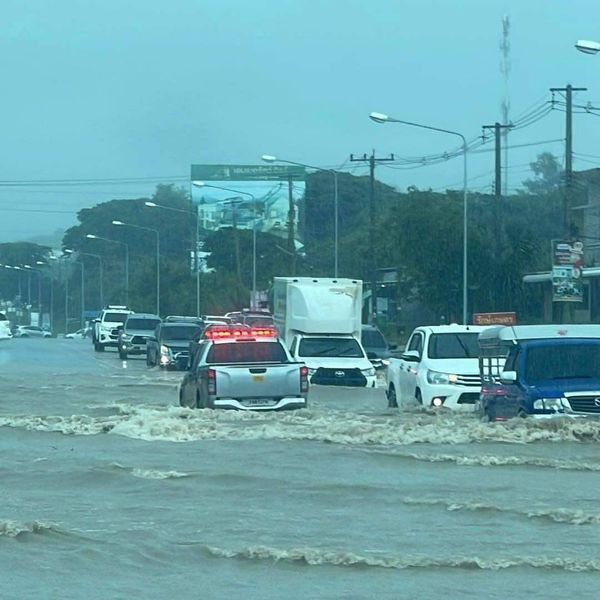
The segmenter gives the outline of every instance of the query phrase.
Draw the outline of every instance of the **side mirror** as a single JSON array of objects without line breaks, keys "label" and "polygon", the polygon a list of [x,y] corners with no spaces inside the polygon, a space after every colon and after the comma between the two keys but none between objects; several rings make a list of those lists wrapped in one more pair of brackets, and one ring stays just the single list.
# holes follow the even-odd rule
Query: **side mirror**
[{"label": "side mirror", "polygon": [[500,382],[503,384],[508,384],[513,383],[517,381],[517,375],[516,371],[503,371],[500,376]]},{"label": "side mirror", "polygon": [[410,351],[406,351],[402,356],[402,360],[403,359],[408,362],[420,362],[421,358],[421,357],[420,353],[416,350],[408,350]]}]

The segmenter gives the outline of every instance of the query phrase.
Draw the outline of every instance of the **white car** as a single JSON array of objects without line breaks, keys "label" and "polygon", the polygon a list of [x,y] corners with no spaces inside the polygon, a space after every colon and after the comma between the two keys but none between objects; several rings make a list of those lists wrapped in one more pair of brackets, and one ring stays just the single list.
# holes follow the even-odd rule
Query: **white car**
[{"label": "white car", "polygon": [[14,333],[14,337],[23,337],[21,338],[30,337],[49,338],[52,337],[51,332],[38,326],[32,325],[21,325],[16,328]]},{"label": "white car", "polygon": [[68,333],[64,335],[64,338],[69,339],[83,339],[88,337],[91,331],[90,327],[85,327],[87,328],[80,329],[74,332]]},{"label": "white car", "polygon": [[11,331],[10,322],[4,313],[0,312],[0,340],[5,339],[10,339],[14,336]]}]

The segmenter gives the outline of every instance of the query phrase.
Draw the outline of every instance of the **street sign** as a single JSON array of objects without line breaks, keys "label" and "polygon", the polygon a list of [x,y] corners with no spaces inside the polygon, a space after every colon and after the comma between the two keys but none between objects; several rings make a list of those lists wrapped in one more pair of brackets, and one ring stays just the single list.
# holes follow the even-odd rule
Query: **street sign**
[{"label": "street sign", "polygon": [[568,302],[583,302],[583,283],[582,279],[583,269],[583,246],[582,242],[576,241],[567,241],[553,240],[552,246],[553,252],[552,282],[553,288],[553,301]]},{"label": "street sign", "polygon": [[516,325],[517,321],[516,312],[493,312],[489,313],[473,313],[473,325],[500,325],[511,326]]},{"label": "street sign", "polygon": [[191,164],[191,181],[258,181],[287,180],[291,179],[298,180],[305,180],[305,168],[293,165],[247,165],[229,164],[197,165]]}]

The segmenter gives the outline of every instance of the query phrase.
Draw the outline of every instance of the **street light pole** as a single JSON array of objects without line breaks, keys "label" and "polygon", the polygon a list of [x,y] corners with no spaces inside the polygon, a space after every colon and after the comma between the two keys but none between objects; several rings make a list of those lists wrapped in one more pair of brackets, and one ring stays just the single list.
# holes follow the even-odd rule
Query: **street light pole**
[{"label": "street light pole", "polygon": [[[196,273],[196,308],[197,316],[200,317],[200,274],[198,250],[199,238],[199,212],[198,208],[195,212],[157,204],[150,201],[145,201],[145,206],[153,208],[157,208],[194,215],[195,219],[194,252],[194,262]],[[191,192],[190,194],[190,202],[191,200]]]},{"label": "street light pole", "polygon": [[253,235],[252,239],[253,243],[252,282],[251,309],[256,308],[256,297],[257,293],[256,284],[256,260],[257,256],[256,247],[256,198],[252,193],[236,189],[208,184],[202,181],[192,181],[192,186],[201,188],[204,187],[226,191],[248,196],[252,199],[253,207],[253,227],[252,225]]},{"label": "street light pole", "polygon": [[159,231],[155,229],[124,222],[117,220],[112,220],[113,225],[129,227],[153,232],[156,237],[156,315],[160,317],[160,248]]},{"label": "street light pole", "polygon": [[385,123],[389,122],[402,124],[439,132],[445,133],[459,137],[462,141],[463,167],[463,264],[462,307],[462,320],[463,324],[467,324],[468,307],[467,305],[468,297],[467,293],[468,287],[468,214],[467,191],[467,145],[466,138],[459,132],[397,119],[382,113],[372,112],[370,115],[371,120],[377,123]]},{"label": "street light pole", "polygon": [[38,279],[38,318],[41,323],[42,309],[42,302],[41,295],[42,297],[41,288],[41,271],[27,264],[25,264],[22,266],[32,272],[36,272]]},{"label": "street light pole", "polygon": [[78,250],[78,254],[82,255],[89,256],[96,258],[99,262],[99,292],[100,308],[104,307],[103,282],[103,260],[102,256],[97,254],[85,252]]},{"label": "street light pole", "polygon": [[87,234],[86,237],[88,239],[96,239],[118,244],[124,246],[125,252],[125,303],[128,307],[129,303],[129,250],[128,245],[124,242],[110,238],[103,237],[93,234]]},{"label": "street light pole", "polygon": [[334,191],[334,277],[338,278],[338,225],[339,221],[338,204],[338,170],[324,168],[294,161],[284,160],[272,155],[263,154],[261,158],[264,162],[270,163],[277,162],[308,168],[319,171],[331,173],[333,175]]}]

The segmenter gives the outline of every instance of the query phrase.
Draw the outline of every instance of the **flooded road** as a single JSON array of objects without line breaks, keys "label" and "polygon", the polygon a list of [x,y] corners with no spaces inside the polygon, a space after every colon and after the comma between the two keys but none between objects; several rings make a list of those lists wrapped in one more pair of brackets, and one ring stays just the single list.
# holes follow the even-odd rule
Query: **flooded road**
[{"label": "flooded road", "polygon": [[518,421],[486,425],[470,415],[389,410],[382,390],[311,389],[308,410],[283,413],[242,413],[178,408],[177,387],[183,374],[147,368],[143,357],[120,361],[114,350],[94,354],[89,340],[15,339],[0,344],[0,498],[0,595],[1,599],[212,598],[468,598],[596,598],[600,561],[600,501],[598,489],[600,422],[591,420]]}]

